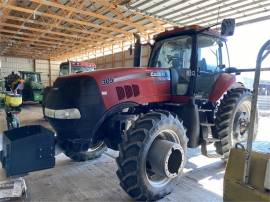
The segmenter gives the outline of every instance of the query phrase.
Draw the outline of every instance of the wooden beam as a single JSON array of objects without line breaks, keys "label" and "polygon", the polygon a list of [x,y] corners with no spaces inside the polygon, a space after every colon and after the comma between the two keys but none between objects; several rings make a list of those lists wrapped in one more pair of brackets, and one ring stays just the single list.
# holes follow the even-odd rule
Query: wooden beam
[{"label": "wooden beam", "polygon": [[[65,34],[64,33],[51,31],[49,34],[53,34],[61,36],[69,37],[71,38],[78,39],[78,38],[86,40],[81,42],[80,44],[85,44],[86,42],[86,41],[97,42],[96,43],[96,45],[98,45],[102,43],[102,39],[101,42],[99,42],[95,40],[93,40],[89,37],[81,37],[77,35]],[[20,25],[17,25],[5,23],[0,23],[0,25],[3,25],[7,27],[18,28],[19,28],[32,31],[35,32],[43,33],[44,31],[45,30],[41,29],[30,27],[25,26],[21,28]],[[111,42],[116,42],[115,40],[111,40]],[[79,40],[74,41],[76,42]],[[68,41],[69,43],[71,42],[69,41]],[[51,36],[50,38],[52,38]],[[117,37],[116,39],[118,39]],[[104,42],[104,39],[103,40]]]},{"label": "wooden beam", "polygon": [[[18,39],[26,41],[30,41],[32,42],[36,39],[31,38],[31,37],[31,33],[30,35],[26,35],[26,36],[30,36],[30,37],[28,37],[22,36],[24,37],[18,36],[16,36],[12,35],[14,36],[4,34],[2,37],[6,39],[4,40],[9,40],[11,36],[13,40],[14,39]],[[51,42],[53,41],[39,39],[38,42],[41,42],[47,44],[51,44],[51,47],[53,44],[53,46],[57,44],[56,42]],[[0,29],[0,34],[6,33],[10,34],[9,33],[17,34],[17,32],[15,31],[6,30]]]},{"label": "wooden beam", "polygon": [[[55,23],[51,23],[49,26],[49,28],[40,35],[36,35],[34,40],[29,44],[31,45],[33,43],[37,42],[41,37],[45,35],[49,32],[51,32],[53,28],[59,26],[59,24],[63,21],[59,20],[55,20],[57,21]],[[59,44],[55,44],[55,47],[58,48],[64,44],[61,43],[57,43]],[[69,12],[66,16],[66,18],[70,18],[70,17],[72,13],[73,12]],[[82,3],[79,1],[75,1],[75,5],[74,6],[78,4],[78,3]],[[41,6],[41,4],[38,5]],[[58,10],[57,13],[59,12]],[[81,5],[82,7],[82,4]]]},{"label": "wooden beam", "polygon": [[51,60],[50,59],[48,60],[49,66],[49,76],[48,74],[49,78],[49,86],[52,86],[52,71],[51,64]]},{"label": "wooden beam", "polygon": [[107,16],[96,13],[90,11],[86,11],[81,9],[79,9],[72,7],[66,6],[62,4],[59,4],[57,3],[44,0],[30,0],[33,2],[41,4],[58,8],[76,13],[82,14],[88,16],[94,17],[100,19],[110,22],[113,22],[123,24],[123,25],[135,27],[139,32],[145,32],[146,28],[141,25],[136,23],[131,22],[130,20],[128,21],[121,20],[116,18],[111,18]]},{"label": "wooden beam", "polygon": [[[121,10],[126,10],[124,11],[128,10],[128,9],[122,6],[110,3],[110,2],[103,0],[90,0],[92,1],[106,7],[112,11],[112,12],[115,11],[115,12]],[[145,18],[151,21],[156,27],[156,28],[161,29],[159,28],[164,29],[163,24],[162,26],[162,21],[154,18],[155,17],[150,16],[146,16],[146,15],[134,10],[131,11],[138,16],[139,16],[145,19]]]},{"label": "wooden beam", "polygon": [[[22,27],[18,29],[17,32],[19,32],[23,26],[24,26],[26,22],[24,21],[20,26]],[[35,9],[35,13],[40,7],[40,5],[38,5]],[[32,14],[31,14],[26,18],[29,19],[32,17]],[[8,42],[12,37],[12,36],[8,39],[7,38]],[[14,36],[17,34],[12,35]]]},{"label": "wooden beam", "polygon": [[[45,39],[46,39],[46,42],[53,42],[55,44],[60,42],[65,43],[70,42],[70,40],[62,38],[55,37],[43,36],[40,38]],[[0,29],[0,32],[9,33],[14,33],[12,34],[16,33],[18,35],[23,35],[23,37],[33,37],[37,35],[31,33],[19,31],[20,32],[7,29],[2,29],[4,28]]]},{"label": "wooden beam", "polygon": [[[0,25],[10,27],[16,28],[21,29],[19,28],[26,30],[30,30],[30,31],[43,33],[44,31],[44,29],[35,28],[26,26],[22,27],[20,27],[20,25],[11,24],[5,23],[1,23],[0,21]],[[51,31],[51,32],[47,34],[62,36],[70,38],[83,39],[89,39],[89,37],[82,37],[78,35],[68,34],[60,32]]]},{"label": "wooden beam", "polygon": [[54,19],[56,19],[68,22],[72,24],[77,24],[95,28],[105,30],[110,31],[110,33],[107,34],[111,35],[112,34],[111,32],[114,32],[124,34],[124,36],[130,37],[131,35],[132,34],[128,32],[121,29],[115,28],[111,28],[99,25],[92,23],[87,22],[80,20],[70,19],[66,19],[65,17],[53,14],[45,13],[38,11],[35,12],[34,10],[16,6],[0,3],[1,6],[7,8],[11,10],[19,11],[20,12],[33,14],[37,15]]},{"label": "wooden beam", "polygon": [[17,57],[31,59],[45,59],[45,60],[49,58],[47,57],[37,56],[22,54],[6,54],[3,56],[10,57]]},{"label": "wooden beam", "polygon": [[[82,34],[86,34],[96,36],[104,37],[108,38],[109,36],[108,34],[104,34],[93,31],[91,31],[83,29],[79,29],[70,27],[66,27],[58,25],[59,26],[52,26],[56,29],[65,30],[70,32],[74,32]],[[5,18],[17,21],[22,21],[22,22],[26,21],[28,23],[34,24],[42,26],[49,27],[50,25],[49,23],[41,22],[36,20],[32,20],[28,19],[28,20],[24,18],[21,18],[13,16],[8,16]],[[63,32],[58,32],[61,33]],[[55,30],[54,32],[56,32]]]}]

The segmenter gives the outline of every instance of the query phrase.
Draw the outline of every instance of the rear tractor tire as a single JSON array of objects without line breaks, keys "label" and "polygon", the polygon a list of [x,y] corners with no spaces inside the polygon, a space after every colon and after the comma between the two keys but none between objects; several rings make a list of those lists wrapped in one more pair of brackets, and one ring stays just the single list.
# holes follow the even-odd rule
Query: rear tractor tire
[{"label": "rear tractor tire", "polygon": [[171,192],[178,176],[180,176],[186,163],[187,143],[186,131],[182,123],[177,117],[166,111],[152,111],[137,119],[127,132],[119,146],[119,156],[116,160],[118,166],[117,175],[120,181],[120,185],[133,199],[140,201],[148,201],[157,200],[162,198]]},{"label": "rear tractor tire", "polygon": [[[227,160],[229,156],[229,152],[231,148],[235,147],[236,143],[244,143],[247,141],[249,120],[250,119],[251,107],[252,94],[250,90],[243,88],[235,88],[237,89],[232,89],[225,94],[221,101],[216,114],[215,123],[214,134],[215,138],[221,139],[220,141],[215,143],[216,151],[219,155],[222,155],[224,160]],[[256,115],[255,123],[254,138],[256,138],[258,123],[258,115]]]},{"label": "rear tractor tire", "polygon": [[91,160],[99,158],[107,149],[107,147],[104,142],[100,142],[100,143],[90,148],[89,149],[88,151],[78,152],[65,152],[66,156],[68,156],[68,157],[76,162],[82,162]]}]

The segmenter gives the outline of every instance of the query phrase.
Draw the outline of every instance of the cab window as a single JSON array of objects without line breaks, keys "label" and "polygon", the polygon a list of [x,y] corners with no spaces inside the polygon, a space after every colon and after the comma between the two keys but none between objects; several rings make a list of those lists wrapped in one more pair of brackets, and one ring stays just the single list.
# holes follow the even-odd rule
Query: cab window
[{"label": "cab window", "polygon": [[189,69],[190,67],[191,52],[192,38],[189,36],[179,36],[181,37],[176,37],[168,39],[158,42],[155,46],[153,51],[155,54],[152,59],[150,63],[150,66],[155,67],[172,68],[177,69]]},{"label": "cab window", "polygon": [[69,74],[69,65],[67,64],[62,64],[64,65],[60,65],[60,74],[59,72],[60,76],[64,76]]},{"label": "cab window", "polygon": [[[224,42],[217,38],[211,37],[204,35],[199,35],[198,38],[198,68],[200,72],[207,72],[211,73],[220,71],[220,69],[225,67],[228,64],[224,64],[223,61],[228,61],[228,56],[224,53],[227,52]],[[222,56],[226,57],[224,58],[224,60]]]}]

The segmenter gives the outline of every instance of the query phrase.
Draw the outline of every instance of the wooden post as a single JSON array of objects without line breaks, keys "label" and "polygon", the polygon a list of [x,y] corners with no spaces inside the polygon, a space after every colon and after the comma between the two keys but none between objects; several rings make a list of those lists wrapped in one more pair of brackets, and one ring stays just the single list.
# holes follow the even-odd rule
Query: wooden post
[{"label": "wooden post", "polygon": [[35,73],[36,71],[36,59],[33,59],[33,69]]},{"label": "wooden post", "polygon": [[114,49],[113,51],[114,45],[112,43],[112,52],[111,50],[112,54],[112,59],[111,57],[112,63],[112,69],[114,66],[115,61],[114,54]]},{"label": "wooden post", "polygon": [[48,60],[49,64],[49,86],[52,86],[52,77],[51,64],[51,59]]},{"label": "wooden post", "polygon": [[97,54],[96,47],[95,49],[95,63],[98,69],[98,67]]},{"label": "wooden post", "polygon": [[124,47],[124,43],[123,40],[121,44],[122,48],[121,46],[122,50],[121,58],[122,62],[122,67],[126,66],[125,65],[125,56]]},{"label": "wooden post", "polygon": [[106,57],[104,55],[104,46],[102,46],[102,63],[104,68],[107,68],[105,67],[106,63]]}]

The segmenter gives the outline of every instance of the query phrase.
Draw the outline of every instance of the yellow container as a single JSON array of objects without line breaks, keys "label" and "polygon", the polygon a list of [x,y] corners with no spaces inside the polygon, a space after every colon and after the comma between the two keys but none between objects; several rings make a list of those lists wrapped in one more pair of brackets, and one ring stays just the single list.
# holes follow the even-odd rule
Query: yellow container
[{"label": "yellow container", "polygon": [[22,97],[21,95],[7,94],[6,93],[5,99],[5,103],[7,106],[16,107],[20,106],[22,103]]}]

